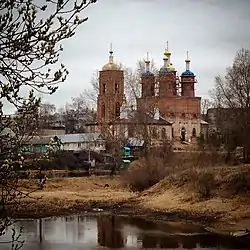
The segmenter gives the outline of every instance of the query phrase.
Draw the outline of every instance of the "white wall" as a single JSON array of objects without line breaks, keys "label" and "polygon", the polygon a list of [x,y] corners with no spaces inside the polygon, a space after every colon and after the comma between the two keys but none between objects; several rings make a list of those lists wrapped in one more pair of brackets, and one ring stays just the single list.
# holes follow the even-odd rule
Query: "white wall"
[{"label": "white wall", "polygon": [[80,143],[76,142],[73,142],[69,143],[63,143],[62,148],[63,150],[68,151],[72,151],[89,150],[99,152],[101,150],[105,150],[105,142],[82,142]]}]

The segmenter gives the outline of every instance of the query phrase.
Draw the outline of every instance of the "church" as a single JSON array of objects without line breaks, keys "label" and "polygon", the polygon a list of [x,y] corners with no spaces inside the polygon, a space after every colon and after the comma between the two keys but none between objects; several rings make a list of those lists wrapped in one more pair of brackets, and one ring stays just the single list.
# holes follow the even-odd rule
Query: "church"
[{"label": "church", "polygon": [[190,60],[187,51],[186,68],[180,76],[171,62],[171,53],[167,44],[164,54],[163,64],[157,74],[150,72],[150,61],[148,57],[145,63],[145,72],[142,73],[140,82],[141,86],[141,96],[137,99],[137,103],[136,107],[132,107],[126,102],[126,98],[124,90],[124,72],[114,60],[112,47],[109,52],[109,61],[104,65],[99,73],[99,91],[97,101],[97,122],[88,124],[89,132],[98,132],[115,137],[120,137],[127,138],[134,137],[143,139],[149,137],[156,141],[168,139],[169,141],[178,140],[194,142],[201,133],[205,134],[207,129],[207,123],[201,119],[201,97],[196,97],[195,92],[196,77],[190,68]]}]

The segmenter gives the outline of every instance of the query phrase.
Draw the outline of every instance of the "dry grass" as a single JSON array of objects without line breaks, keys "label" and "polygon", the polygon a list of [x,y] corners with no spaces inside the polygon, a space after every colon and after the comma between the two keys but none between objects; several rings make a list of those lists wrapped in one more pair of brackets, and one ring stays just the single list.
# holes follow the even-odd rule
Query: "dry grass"
[{"label": "dry grass", "polygon": [[[246,217],[250,219],[250,199],[249,195],[250,187],[250,166],[245,165],[237,166],[226,166],[221,164],[220,156],[213,155],[206,154],[203,159],[202,153],[194,155],[186,153],[181,153],[182,157],[174,157],[171,162],[167,162],[163,171],[162,164],[157,166],[155,161],[145,173],[142,165],[132,171],[128,172],[130,182],[133,181],[140,185],[145,185],[146,180],[151,179],[152,183],[147,183],[148,187],[153,186],[139,194],[133,193],[130,189],[123,185],[124,177],[92,177],[70,178],[48,180],[46,188],[41,191],[37,191],[32,194],[33,198],[41,198],[39,199],[25,199],[23,208],[27,212],[40,214],[47,211],[53,211],[56,213],[62,211],[81,211],[81,206],[90,204],[93,207],[109,205],[115,205],[124,203],[128,204],[133,200],[133,205],[131,202],[131,209],[138,207],[148,210],[164,212],[186,212],[192,214],[217,215],[221,221],[236,221]],[[35,181],[32,182],[23,180],[21,184],[25,184],[27,188],[36,185]],[[105,188],[105,184],[110,185]],[[163,175],[164,171],[165,179]]]},{"label": "dry grass", "polygon": [[[30,195],[30,197],[23,200],[22,206],[19,209],[20,214],[30,212],[38,214],[42,214],[43,212],[54,213],[60,213],[60,211],[70,211],[76,207],[85,205],[98,204],[110,205],[125,202],[135,195],[125,188],[120,186],[120,182],[118,178],[100,177],[83,177],[79,178],[49,179],[44,190],[38,190]],[[21,180],[21,184],[28,188],[37,186],[35,181]],[[108,187],[104,186],[108,183]]]},{"label": "dry grass", "polygon": [[[190,214],[196,214],[215,215],[220,217],[222,221],[226,221],[239,220],[246,217],[250,218],[250,165],[228,166],[223,163],[224,157],[216,152],[200,152],[196,153],[182,152],[177,154],[165,164],[165,178],[161,180],[156,184],[150,188],[142,192],[138,200],[139,206],[144,208],[162,212],[175,212],[179,211],[186,212]],[[147,175],[148,169],[144,168],[144,172],[141,164],[139,171],[131,168],[128,183],[135,182],[138,184],[140,179],[148,178],[152,178],[152,175]],[[162,168],[160,168],[162,173]]]}]

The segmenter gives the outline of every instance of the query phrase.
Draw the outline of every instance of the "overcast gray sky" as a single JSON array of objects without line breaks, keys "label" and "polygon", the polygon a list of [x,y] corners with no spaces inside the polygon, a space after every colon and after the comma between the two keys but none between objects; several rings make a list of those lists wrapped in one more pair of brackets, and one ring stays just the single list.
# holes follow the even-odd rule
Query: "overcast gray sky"
[{"label": "overcast gray sky", "polygon": [[113,42],[115,61],[120,62],[128,67],[135,67],[137,60],[142,59],[148,50],[158,67],[162,67],[164,48],[168,39],[172,57],[172,62],[180,74],[185,68],[185,52],[189,50],[191,62],[191,70],[195,72],[198,82],[196,88],[197,95],[208,98],[208,91],[213,87],[215,75],[224,73],[226,67],[231,64],[237,50],[243,47],[250,48],[250,0],[245,0],[128,0],[100,0],[84,12],[90,19],[78,29],[76,36],[64,43],[64,51],[61,58],[71,73],[66,82],[62,84],[56,94],[44,97],[44,100],[62,106],[73,97],[78,95],[88,87],[94,71],[100,69],[108,60],[109,43]]}]

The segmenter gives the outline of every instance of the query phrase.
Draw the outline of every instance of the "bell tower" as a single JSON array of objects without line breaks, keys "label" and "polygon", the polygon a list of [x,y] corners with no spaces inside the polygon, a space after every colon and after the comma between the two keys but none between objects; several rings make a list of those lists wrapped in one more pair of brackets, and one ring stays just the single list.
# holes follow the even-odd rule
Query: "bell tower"
[{"label": "bell tower", "polygon": [[146,66],[146,68],[145,72],[143,72],[141,76],[142,94],[142,98],[151,97],[155,96],[155,76],[150,70],[150,62],[149,57],[147,52],[147,58],[145,62]]},{"label": "bell tower", "polygon": [[168,42],[167,43],[167,47],[165,50],[164,56],[163,61],[164,59],[164,64],[162,68],[160,69],[159,74],[159,96],[162,97],[172,97],[177,95],[176,73],[176,71],[170,61],[171,52],[169,51]]},{"label": "bell tower", "polygon": [[185,61],[186,63],[186,70],[182,73],[181,78],[181,96],[190,97],[195,97],[195,84],[196,82],[195,75],[190,69],[190,61],[188,53],[188,50],[187,52],[187,56]]},{"label": "bell tower", "polygon": [[120,109],[124,100],[124,73],[117,64],[114,63],[113,56],[112,44],[111,43],[109,54],[109,59],[108,63],[104,65],[99,73],[99,90],[97,104],[97,114],[98,124],[111,123],[120,118]]}]

